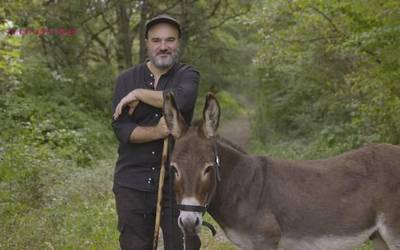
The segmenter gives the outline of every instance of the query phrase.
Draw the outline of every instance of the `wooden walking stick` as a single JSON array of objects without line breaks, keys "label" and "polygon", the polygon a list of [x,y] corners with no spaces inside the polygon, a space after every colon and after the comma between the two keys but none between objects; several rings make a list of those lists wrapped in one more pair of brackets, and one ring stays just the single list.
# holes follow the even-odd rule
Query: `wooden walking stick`
[{"label": "wooden walking stick", "polygon": [[153,250],[157,249],[159,234],[162,205],[163,193],[164,180],[165,176],[165,162],[167,161],[168,153],[168,140],[169,136],[164,139],[163,148],[160,172],[158,190],[157,200],[156,213],[153,244]]}]

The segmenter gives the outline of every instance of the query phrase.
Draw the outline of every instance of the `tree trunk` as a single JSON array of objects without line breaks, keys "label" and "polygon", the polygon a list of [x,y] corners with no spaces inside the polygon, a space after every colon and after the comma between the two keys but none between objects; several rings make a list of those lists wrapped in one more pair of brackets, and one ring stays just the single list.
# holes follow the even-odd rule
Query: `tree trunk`
[{"label": "tree trunk", "polygon": [[139,55],[139,62],[137,63],[142,63],[147,57],[146,52],[145,37],[145,23],[148,17],[148,10],[149,12],[148,6],[148,2],[145,0],[143,0],[142,3],[141,9],[141,13],[139,27],[139,38],[140,42]]},{"label": "tree trunk", "polygon": [[117,58],[118,64],[118,68],[121,70],[132,67],[132,51],[133,35],[130,28],[130,17],[128,14],[127,6],[125,1],[118,1],[117,11],[118,25],[118,34],[117,32],[118,40]]},{"label": "tree trunk", "polygon": [[184,54],[185,49],[189,38],[189,33],[188,24],[189,26],[188,17],[188,5],[186,0],[182,0],[181,3],[181,17],[180,22],[182,31],[182,35],[180,43],[180,53],[179,57],[182,58]]}]

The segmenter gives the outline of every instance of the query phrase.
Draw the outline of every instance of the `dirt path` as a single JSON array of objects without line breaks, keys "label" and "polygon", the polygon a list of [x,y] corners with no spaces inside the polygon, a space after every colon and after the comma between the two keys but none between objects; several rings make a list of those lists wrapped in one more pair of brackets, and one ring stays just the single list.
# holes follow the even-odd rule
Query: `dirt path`
[{"label": "dirt path", "polygon": [[219,134],[229,140],[245,149],[247,149],[249,141],[250,135],[250,131],[251,125],[248,117],[246,116],[242,116],[227,122],[221,124],[221,127],[219,131]]}]

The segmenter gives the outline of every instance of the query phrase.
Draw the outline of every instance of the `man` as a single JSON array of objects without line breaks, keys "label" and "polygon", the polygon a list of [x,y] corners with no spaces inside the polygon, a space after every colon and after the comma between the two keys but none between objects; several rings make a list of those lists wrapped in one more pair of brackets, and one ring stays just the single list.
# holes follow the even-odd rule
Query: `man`
[{"label": "man", "polygon": [[[199,73],[190,66],[178,62],[178,52],[181,35],[181,27],[177,20],[167,15],[160,15],[146,22],[145,29],[145,40],[149,59],[145,62],[125,71],[118,77],[113,99],[114,120],[112,126],[119,141],[118,158],[115,169],[113,190],[115,195],[118,218],[118,228],[120,232],[120,243],[121,249],[136,249],[141,250],[152,249],[158,184],[163,143],[163,139],[168,136],[169,132],[162,114],[163,96],[166,91],[173,91],[176,97],[177,105],[188,125],[192,119],[199,81]],[[161,220],[165,249],[174,250],[183,249],[183,236],[177,225],[177,217],[180,211],[176,208],[175,195],[169,188],[165,187]],[[200,242],[197,236],[189,242],[197,250],[200,246]],[[170,177],[167,170],[165,182],[167,187]]]}]

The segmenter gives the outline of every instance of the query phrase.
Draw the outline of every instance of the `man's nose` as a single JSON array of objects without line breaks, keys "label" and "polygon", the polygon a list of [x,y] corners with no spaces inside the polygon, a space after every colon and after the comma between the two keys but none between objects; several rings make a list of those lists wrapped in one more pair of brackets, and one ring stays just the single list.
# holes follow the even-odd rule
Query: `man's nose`
[{"label": "man's nose", "polygon": [[160,48],[160,50],[166,50],[167,49],[167,45],[165,41],[161,41]]}]

